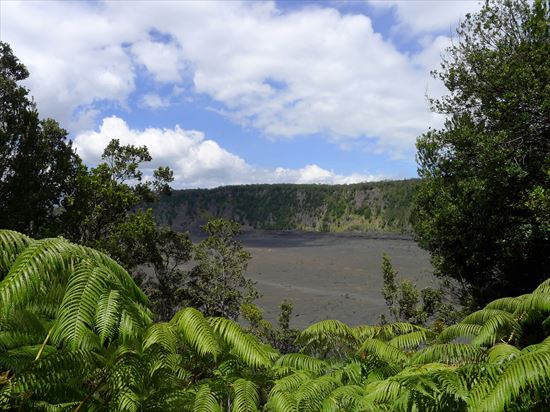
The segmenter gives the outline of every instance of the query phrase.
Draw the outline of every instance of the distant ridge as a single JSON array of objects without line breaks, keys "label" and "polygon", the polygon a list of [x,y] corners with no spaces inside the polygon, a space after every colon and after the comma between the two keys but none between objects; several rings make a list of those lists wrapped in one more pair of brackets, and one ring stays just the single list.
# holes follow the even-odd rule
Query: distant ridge
[{"label": "distant ridge", "polygon": [[155,216],[160,223],[181,231],[188,230],[195,232],[211,217],[222,217],[238,221],[247,229],[299,230],[324,232],[371,231],[407,234],[411,233],[410,216],[413,196],[419,179],[408,180],[372,182],[345,185],[297,184],[261,184],[219,187],[212,189],[192,189],[175,191],[169,196],[163,197],[158,204],[153,205]]}]

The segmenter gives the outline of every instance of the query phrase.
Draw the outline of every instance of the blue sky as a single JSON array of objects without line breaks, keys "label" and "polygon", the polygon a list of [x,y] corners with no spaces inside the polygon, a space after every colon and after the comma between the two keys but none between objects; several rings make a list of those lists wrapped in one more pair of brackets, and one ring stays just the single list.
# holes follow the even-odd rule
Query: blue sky
[{"label": "blue sky", "polygon": [[427,127],[440,127],[444,117],[430,112],[424,95],[441,96],[446,90],[428,75],[436,67],[460,17],[479,8],[477,1],[410,1],[288,1],[272,2],[232,1],[210,2],[182,1],[54,2],[1,2],[0,37],[11,45],[16,55],[28,66],[31,75],[26,84],[35,96],[41,115],[55,118],[69,131],[76,148],[87,164],[94,166],[107,142],[114,137],[127,144],[147,145],[154,159],[148,170],[167,164],[175,170],[175,187],[210,187],[228,184],[289,182],[304,183],[342,183],[416,176],[414,141]]}]

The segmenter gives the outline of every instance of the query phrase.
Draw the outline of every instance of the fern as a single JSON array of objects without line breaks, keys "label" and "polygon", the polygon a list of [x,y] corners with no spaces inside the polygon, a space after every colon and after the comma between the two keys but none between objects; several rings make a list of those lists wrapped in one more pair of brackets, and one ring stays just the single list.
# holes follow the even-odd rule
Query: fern
[{"label": "fern", "polygon": [[287,366],[293,369],[298,370],[303,370],[310,371],[316,374],[320,374],[328,368],[328,363],[324,361],[307,355],[295,353],[292,353],[281,356],[275,363],[275,366]]},{"label": "fern", "polygon": [[212,328],[209,323],[199,311],[193,308],[185,308],[174,315],[171,322],[181,334],[185,342],[189,344],[198,354],[203,355],[209,354],[215,357],[219,354],[221,350]]},{"label": "fern", "polygon": [[407,361],[408,359],[407,355],[398,348],[390,344],[377,339],[367,339],[362,345],[358,352],[365,354],[373,355],[386,362],[391,363],[401,364]]},{"label": "fern", "polygon": [[220,337],[229,347],[234,354],[246,364],[253,367],[271,367],[274,352],[269,350],[263,345],[253,336],[243,331],[239,325],[230,319],[218,317],[209,319],[212,326],[215,331]]},{"label": "fern", "polygon": [[216,398],[210,389],[208,385],[201,385],[196,394],[193,409],[196,412],[221,412],[222,410]]},{"label": "fern", "polygon": [[485,397],[479,404],[473,405],[473,409],[480,411],[503,411],[528,388],[546,388],[550,382],[550,351],[546,350],[542,350],[524,354],[518,357],[509,364]]},{"label": "fern", "polygon": [[241,378],[236,380],[232,385],[232,388],[234,396],[232,404],[232,410],[235,412],[254,412],[258,411],[258,407],[259,397],[257,386],[252,382]]}]

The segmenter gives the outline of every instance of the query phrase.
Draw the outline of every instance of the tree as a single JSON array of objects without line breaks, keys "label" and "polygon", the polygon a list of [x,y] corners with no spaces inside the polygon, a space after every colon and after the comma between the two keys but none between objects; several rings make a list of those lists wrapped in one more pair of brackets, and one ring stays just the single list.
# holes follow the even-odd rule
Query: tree
[{"label": "tree", "polygon": [[244,277],[251,254],[243,248],[242,244],[234,238],[240,233],[240,226],[237,222],[220,219],[213,219],[201,228],[209,236],[196,246],[194,253],[194,259],[198,264],[190,271],[188,291],[193,306],[198,308],[209,316],[222,316],[237,320],[242,303],[252,301],[258,294],[250,280]]},{"label": "tree", "polygon": [[[407,279],[398,280],[398,272],[394,269],[390,257],[384,253],[382,257],[382,262],[383,284],[382,294],[391,317],[396,322],[409,322],[416,325],[424,325],[431,323],[431,328],[438,329],[457,320],[459,313],[453,304],[445,301],[449,298],[450,293],[446,283],[441,284],[437,289],[426,287],[419,291],[417,286]],[[386,317],[383,313],[380,317],[380,323],[383,325],[387,323]]]},{"label": "tree", "polygon": [[446,97],[432,101],[433,110],[448,116],[443,130],[429,130],[417,141],[419,174],[422,178],[417,194],[413,220],[416,234],[421,245],[430,251],[437,274],[455,279],[462,285],[463,304],[476,308],[496,297],[529,291],[550,273],[550,234],[547,215],[548,205],[550,146],[550,9],[548,0],[515,0],[485,2],[480,12],[467,16],[458,29],[458,37],[448,50],[439,70],[433,74],[442,81],[450,92]]},{"label": "tree", "polygon": [[28,78],[29,73],[26,68],[14,55],[8,43],[0,42],[0,223],[0,227],[15,229],[32,235],[49,233],[58,230],[54,217],[63,200],[72,193],[75,177],[80,166],[80,160],[73,150],[67,132],[53,119],[40,120],[36,106],[28,95],[29,91],[18,83]]},{"label": "tree", "polygon": [[118,225],[124,224],[127,218],[137,207],[140,203],[155,200],[160,191],[166,192],[169,184],[173,179],[173,174],[169,168],[161,167],[154,172],[154,180],[143,182],[142,163],[151,161],[151,157],[146,146],[138,147],[131,145],[120,145],[119,139],[112,139],[102,154],[103,162],[94,168],[81,167],[77,177],[74,193],[63,201],[64,211],[62,215],[64,234],[69,238],[79,243],[97,247],[101,247]]}]

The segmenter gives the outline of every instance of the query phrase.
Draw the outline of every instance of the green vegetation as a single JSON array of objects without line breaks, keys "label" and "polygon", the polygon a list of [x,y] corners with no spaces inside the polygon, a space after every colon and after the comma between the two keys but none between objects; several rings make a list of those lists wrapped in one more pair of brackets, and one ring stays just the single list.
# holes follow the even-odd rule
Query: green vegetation
[{"label": "green vegetation", "polygon": [[244,277],[251,256],[235,238],[240,232],[240,225],[236,222],[219,219],[212,219],[202,228],[209,236],[194,247],[194,259],[197,264],[188,274],[187,285],[187,291],[191,305],[199,309],[207,316],[221,316],[235,320],[239,317],[241,304],[252,302],[259,295],[255,288],[253,282]]},{"label": "green vegetation", "polygon": [[[166,197],[173,174],[167,166],[155,170],[153,182],[142,182],[141,164],[152,160],[146,147],[123,146],[115,139],[106,147],[101,164],[88,170],[73,151],[65,133],[52,119],[40,120],[26,89],[18,84],[29,75],[7,44],[0,42],[0,227],[14,230],[0,230],[0,410],[75,411],[274,411],[550,411],[550,24],[549,1],[489,1],[475,15],[467,16],[437,75],[447,85],[451,95],[432,101],[435,110],[449,115],[444,128],[427,132],[417,140],[421,180],[344,185],[259,185],[180,191]],[[291,304],[283,301],[278,326],[271,325],[252,302],[257,292],[243,276],[250,256],[235,239],[241,226],[219,218],[232,218],[245,225],[265,229],[298,229],[323,231],[374,230],[408,233],[413,195],[416,199],[412,216],[418,239],[431,253],[438,274],[458,284],[467,315],[460,315],[447,300],[445,288],[418,290],[411,282],[399,280],[388,256],[383,256],[384,296],[391,316],[380,324],[351,327],[337,320],[325,320],[300,331],[290,328]],[[154,218],[173,227],[187,229],[207,220],[206,239],[193,247],[188,235],[160,226]],[[249,324],[242,328],[236,321],[240,316]],[[188,271],[180,265],[192,262],[197,264]],[[149,203],[155,209],[138,210]]]},{"label": "green vegetation", "polygon": [[[398,272],[394,269],[389,256],[384,254],[382,258],[383,287],[382,293],[391,318],[394,322],[408,322],[416,325],[425,326],[430,323],[433,330],[440,330],[446,326],[459,320],[461,313],[456,302],[450,302],[452,296],[451,289],[447,282],[442,282],[437,289],[426,287],[419,291],[415,285],[408,279],[398,281]],[[383,313],[380,317],[380,323],[384,326],[388,321]]]},{"label": "green vegetation", "polygon": [[55,121],[51,119],[40,120],[34,101],[28,95],[29,91],[19,84],[29,76],[27,69],[13,54],[9,44],[0,41],[0,212],[0,227],[23,231],[32,235],[50,233],[51,226],[55,224],[56,210],[61,204],[63,198],[72,194],[75,188],[76,175],[81,165],[80,160],[73,150],[66,131]]},{"label": "green vegetation", "polygon": [[414,226],[420,242],[432,254],[434,266],[440,275],[452,277],[463,285],[463,302],[469,306],[478,307],[497,297],[529,291],[550,274],[550,200],[548,187],[550,182],[550,1],[488,1],[479,13],[467,17],[461,25],[454,45],[449,49],[440,69],[436,74],[450,91],[448,96],[432,102],[435,111],[446,114],[448,119],[443,130],[430,130],[417,141],[419,172],[421,177],[414,215]]},{"label": "green vegetation", "polygon": [[322,231],[340,232],[345,231],[377,231],[401,233],[412,233],[409,221],[414,193],[418,183],[416,179],[400,181],[390,181],[344,185],[296,185],[288,184],[229,186],[212,189],[196,189],[175,191],[169,196],[162,197],[159,203],[150,205],[159,221],[176,229],[187,229],[215,217],[235,220],[243,225],[259,229]]},{"label": "green vegetation", "polygon": [[328,320],[312,325],[300,333],[296,341],[301,352],[281,354],[269,345],[264,344],[233,321],[222,317],[205,317],[193,307],[180,310],[167,322],[154,323],[146,297],[123,268],[106,255],[93,249],[73,244],[61,238],[33,240],[18,232],[0,230],[0,409],[9,410],[260,411],[406,411],[410,410],[429,411],[533,411],[550,409],[550,342],[548,336],[550,313],[550,279],[542,283],[531,294],[497,300],[439,333],[416,325],[400,322],[383,325],[350,327],[338,321]]}]

